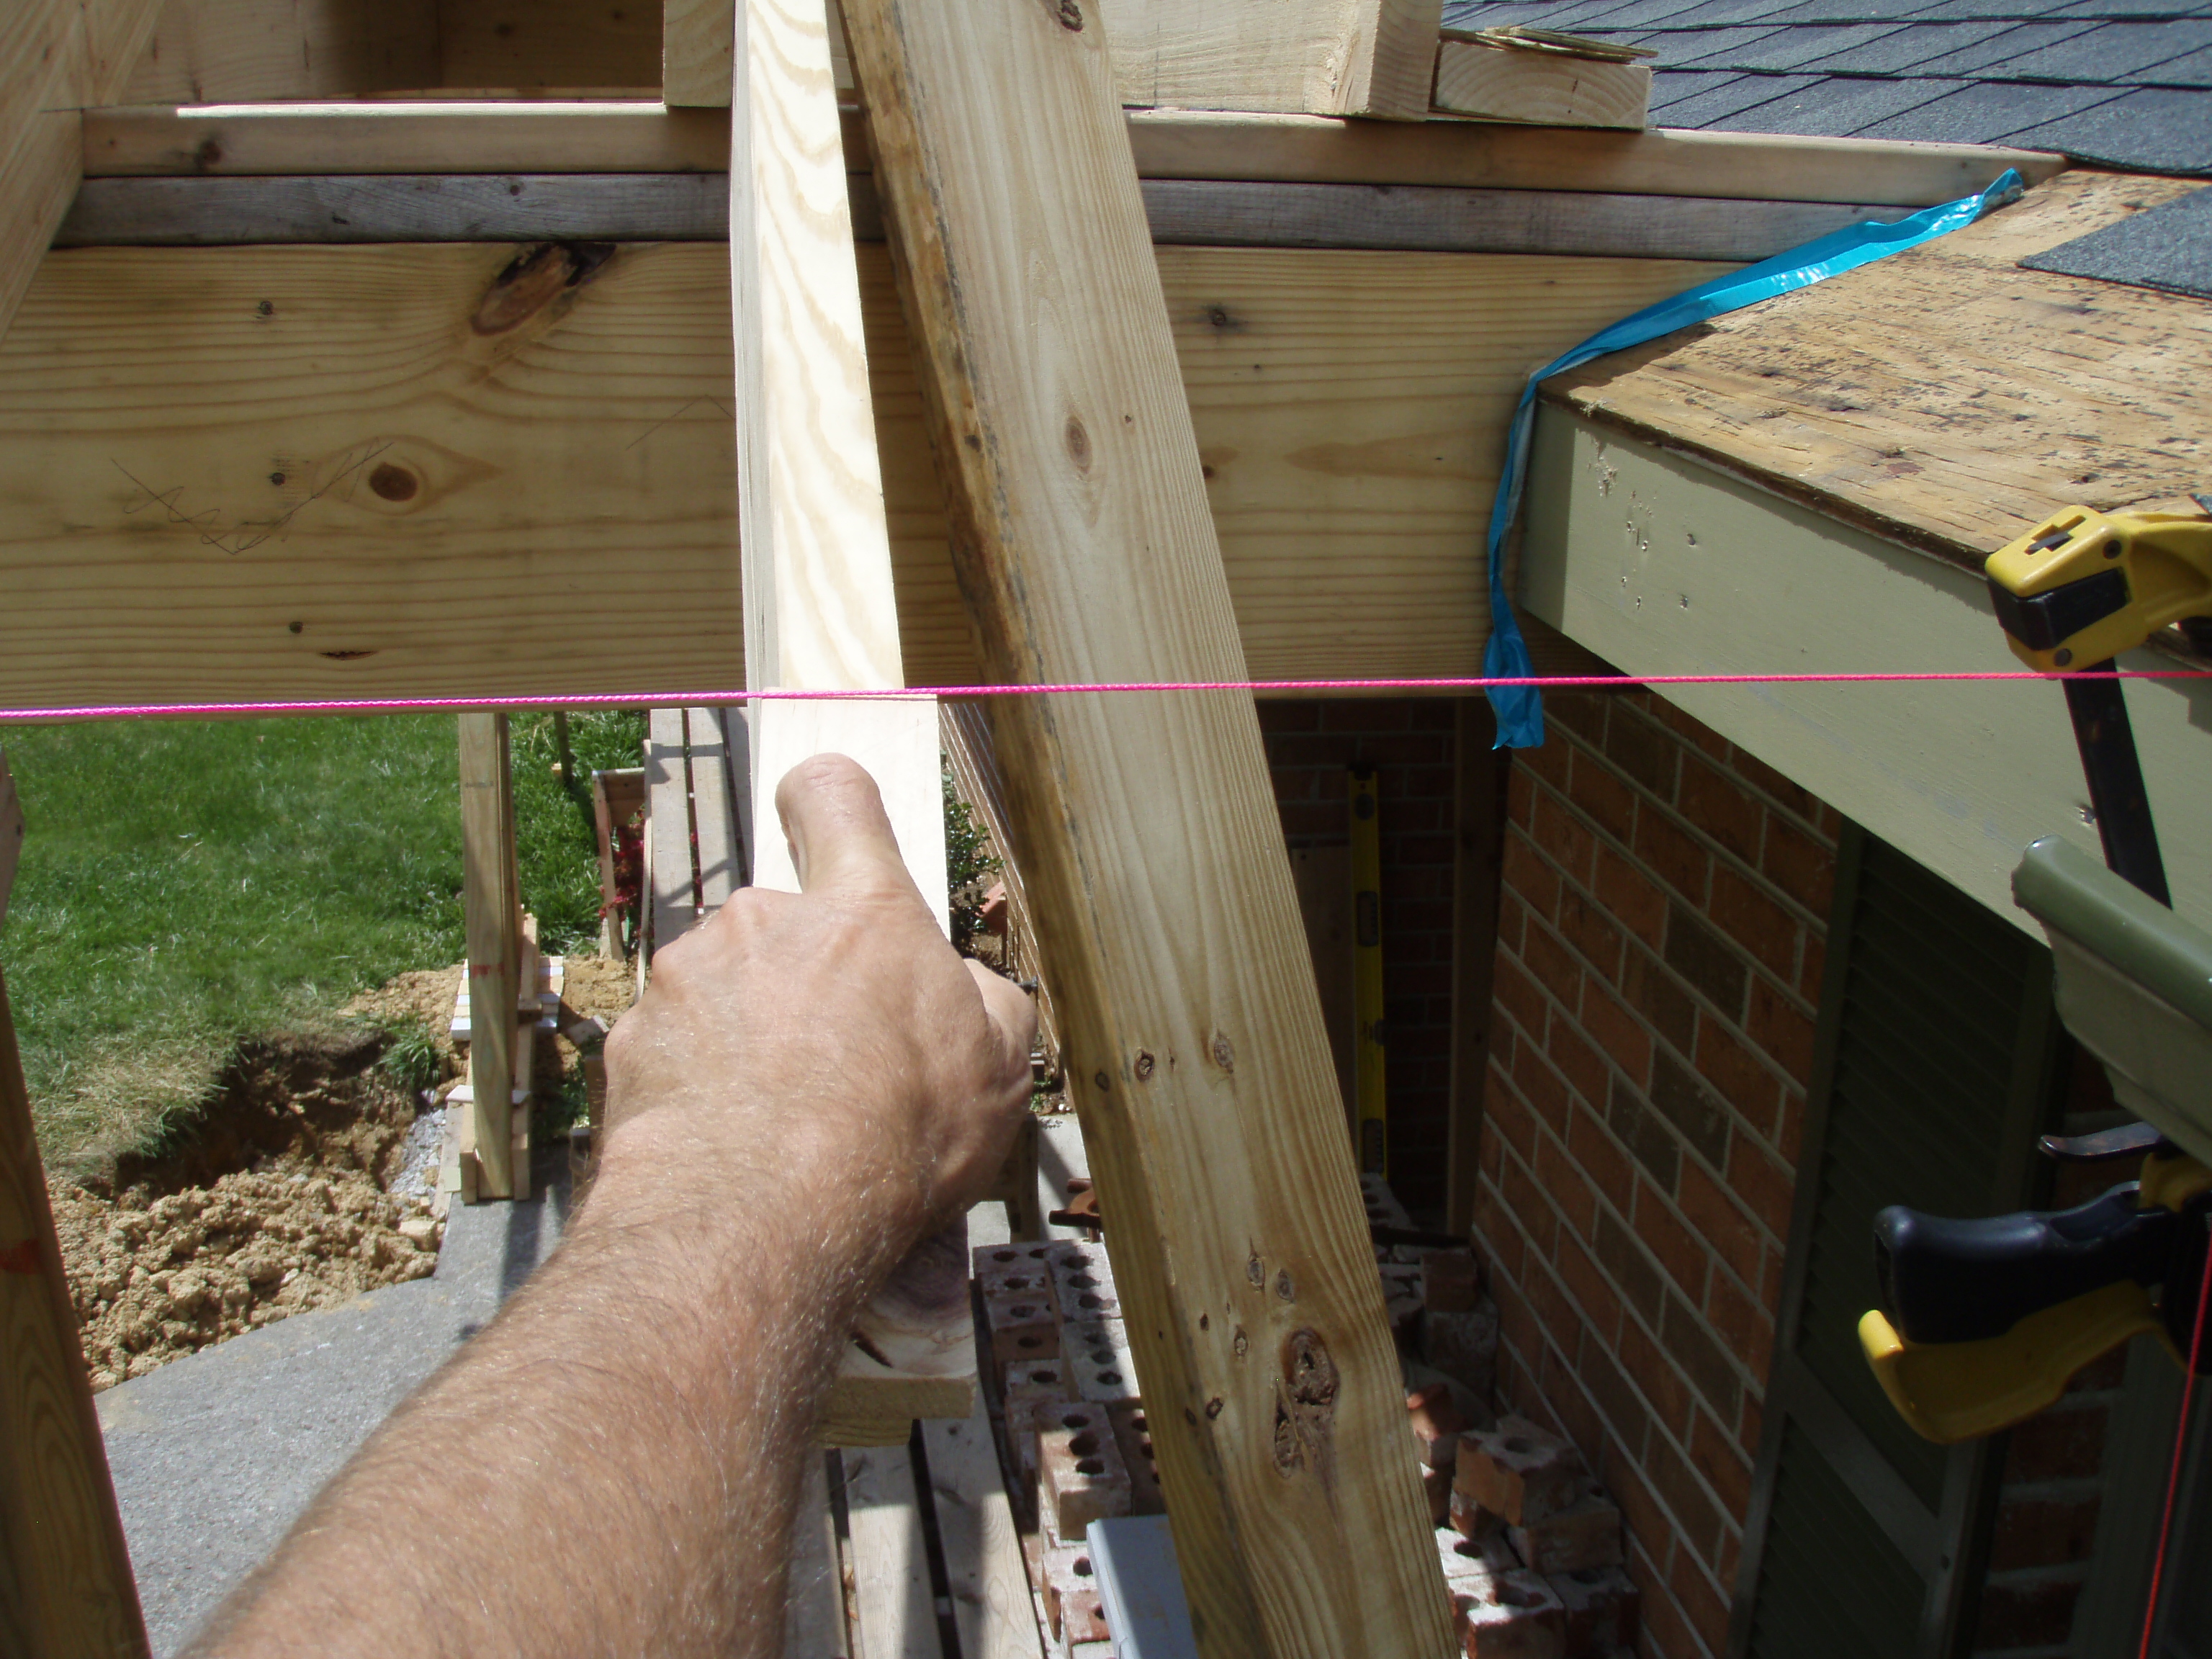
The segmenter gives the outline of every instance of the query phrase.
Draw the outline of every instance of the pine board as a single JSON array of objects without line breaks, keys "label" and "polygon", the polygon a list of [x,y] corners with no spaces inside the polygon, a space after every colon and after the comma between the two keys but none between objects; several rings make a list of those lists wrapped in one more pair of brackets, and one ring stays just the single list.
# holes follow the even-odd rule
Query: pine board
[{"label": "pine board", "polygon": [[1929,245],[1558,378],[1547,394],[1575,411],[1635,435],[1711,459],[1800,504],[1978,569],[1984,556],[2064,506],[2078,503],[2107,510],[2175,499],[2205,483],[2199,444],[2204,366],[2212,356],[2212,308],[2199,301],[2017,268],[2013,262],[2199,186],[2193,183],[2085,173],[2065,173],[1994,216]]},{"label": "pine board", "polygon": [[368,92],[428,88],[441,83],[437,0],[165,0],[147,47],[116,100],[125,105],[227,103],[340,97]]},{"label": "pine board", "polygon": [[932,1504],[945,1563],[949,1592],[960,1644],[960,1659],[1041,1659],[1040,1631],[1033,1609],[1026,1565],[1016,1528],[986,1407],[980,1397],[965,1419],[930,1421],[921,1425]]},{"label": "pine board", "polygon": [[847,1540],[855,1659],[940,1659],[941,1650],[912,1462],[903,1434],[897,1444],[842,1451],[848,1529]]},{"label": "pine board", "polygon": [[1436,62],[1434,106],[1438,110],[1491,120],[1519,121],[1549,126],[1642,131],[1646,125],[1653,70],[1644,64],[1596,61],[1556,53],[1498,47],[1479,42],[1447,40],[1440,44]]}]

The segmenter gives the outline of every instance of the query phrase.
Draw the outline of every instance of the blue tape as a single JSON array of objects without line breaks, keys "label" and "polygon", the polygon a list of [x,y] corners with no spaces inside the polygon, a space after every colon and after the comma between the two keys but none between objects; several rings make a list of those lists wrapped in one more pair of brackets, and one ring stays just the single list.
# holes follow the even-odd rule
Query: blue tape
[{"label": "blue tape", "polygon": [[[1534,670],[1504,589],[1503,549],[1523,494],[1538,386],[1542,380],[1597,356],[1639,344],[1699,322],[1811,284],[1940,237],[2019,198],[2026,186],[2019,173],[2008,168],[1983,192],[1929,209],[1894,222],[1862,222],[1647,307],[1599,331],[1531,375],[1516,405],[1487,537],[1492,628],[1483,661],[1486,678],[1533,678]],[[1486,690],[1496,716],[1497,747],[1536,747],[1545,741],[1540,692],[1535,687],[1504,686]]]}]

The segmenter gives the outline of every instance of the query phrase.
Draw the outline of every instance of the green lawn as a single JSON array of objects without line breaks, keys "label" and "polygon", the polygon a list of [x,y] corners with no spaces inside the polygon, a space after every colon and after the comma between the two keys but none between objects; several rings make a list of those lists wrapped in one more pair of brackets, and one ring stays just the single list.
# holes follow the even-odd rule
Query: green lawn
[{"label": "green lawn", "polygon": [[[449,715],[190,723],[119,722],[16,728],[3,738],[29,827],[0,946],[46,1158],[59,1171],[79,1172],[157,1135],[165,1121],[198,1098],[240,1036],[322,1019],[358,991],[404,969],[450,964],[463,954],[455,721]],[[587,948],[597,933],[597,877],[589,796],[562,787],[550,716],[517,716],[512,728],[522,891],[549,951]],[[633,714],[576,715],[570,721],[577,767],[636,765],[642,721]]]}]

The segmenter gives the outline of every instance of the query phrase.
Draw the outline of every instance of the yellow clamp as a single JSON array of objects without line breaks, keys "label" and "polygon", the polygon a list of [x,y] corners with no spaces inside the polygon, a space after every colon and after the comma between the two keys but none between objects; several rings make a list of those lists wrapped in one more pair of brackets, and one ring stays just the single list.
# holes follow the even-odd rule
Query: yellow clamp
[{"label": "yellow clamp", "polygon": [[2070,506],[1988,557],[1984,568],[1999,617],[2015,656],[2044,673],[2089,667],[2138,646],[2160,629],[2191,617],[2212,616],[2212,518],[2186,514],[2106,513]]}]

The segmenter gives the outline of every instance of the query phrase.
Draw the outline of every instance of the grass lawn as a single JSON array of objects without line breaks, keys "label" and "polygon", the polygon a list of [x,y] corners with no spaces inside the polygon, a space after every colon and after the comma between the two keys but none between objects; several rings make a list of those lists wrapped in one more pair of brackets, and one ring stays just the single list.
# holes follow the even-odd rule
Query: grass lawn
[{"label": "grass lawn", "polygon": [[[455,963],[464,953],[455,721],[449,715],[210,722],[116,722],[17,728],[4,740],[29,828],[0,946],[45,1158],[58,1173],[83,1173],[118,1152],[146,1145],[201,1097],[240,1036],[327,1021],[352,994],[404,970]],[[589,793],[563,789],[550,714],[513,720],[518,848],[524,897],[550,951],[590,949],[597,933],[598,883]],[[575,715],[570,727],[578,769],[637,764],[643,721],[633,714]]]}]

